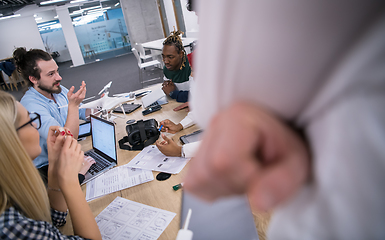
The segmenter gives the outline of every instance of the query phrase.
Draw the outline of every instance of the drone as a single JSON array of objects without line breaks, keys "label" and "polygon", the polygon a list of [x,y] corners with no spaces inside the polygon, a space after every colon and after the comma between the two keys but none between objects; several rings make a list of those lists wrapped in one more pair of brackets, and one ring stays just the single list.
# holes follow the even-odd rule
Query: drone
[{"label": "drone", "polygon": [[99,95],[103,95],[99,99],[83,104],[79,107],[80,109],[84,108],[97,109],[98,111],[92,114],[96,115],[100,113],[101,113],[101,117],[107,119],[109,122],[111,115],[122,118],[124,117],[117,115],[113,114],[114,108],[115,110],[118,106],[119,107],[123,110],[122,111],[125,116],[125,112],[122,104],[131,101],[135,100],[135,94],[133,93],[120,94],[116,97],[112,97],[108,96],[109,94],[109,88],[111,87],[112,81],[111,81],[106,85],[104,86],[102,90],[97,94]]}]

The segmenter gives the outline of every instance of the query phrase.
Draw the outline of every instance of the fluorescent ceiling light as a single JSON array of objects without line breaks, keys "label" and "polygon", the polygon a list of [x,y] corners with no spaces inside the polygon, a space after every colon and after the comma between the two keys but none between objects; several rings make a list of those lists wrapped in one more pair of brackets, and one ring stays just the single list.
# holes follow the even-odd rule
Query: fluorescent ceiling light
[{"label": "fluorescent ceiling light", "polygon": [[95,7],[83,8],[82,9],[83,11],[92,9],[101,8],[101,6],[93,6]]},{"label": "fluorescent ceiling light", "polygon": [[87,0],[73,0],[75,1],[70,1],[71,5],[73,3],[77,3],[85,1],[89,1]]},{"label": "fluorescent ceiling light", "polygon": [[68,15],[72,16],[77,15],[81,15],[82,12],[74,12]]},{"label": "fluorescent ceiling light", "polygon": [[17,15],[13,15],[2,17],[1,16],[0,20],[12,18],[18,17],[22,16],[19,14],[15,14]]},{"label": "fluorescent ceiling light", "polygon": [[85,11],[82,9],[81,10],[77,10],[71,13],[81,13]]},{"label": "fluorescent ceiling light", "polygon": [[43,27],[55,24],[59,23],[55,21],[53,22],[46,23],[40,24],[39,23],[38,27]]},{"label": "fluorescent ceiling light", "polygon": [[108,11],[106,10],[95,10],[93,11],[88,11],[87,14],[88,15],[102,13]]},{"label": "fluorescent ceiling light", "polygon": [[121,3],[119,2],[114,5],[115,7],[119,5]]},{"label": "fluorescent ceiling light", "polygon": [[40,2],[40,5],[45,5],[59,2],[68,1],[66,0],[52,0],[48,1]]},{"label": "fluorescent ceiling light", "polygon": [[92,10],[87,11],[87,13],[99,12],[103,11],[104,12],[108,9],[112,8],[111,7],[107,7],[105,8],[104,8]]},{"label": "fluorescent ceiling light", "polygon": [[42,20],[44,18],[40,17],[38,17],[34,19],[36,20],[34,21]]}]

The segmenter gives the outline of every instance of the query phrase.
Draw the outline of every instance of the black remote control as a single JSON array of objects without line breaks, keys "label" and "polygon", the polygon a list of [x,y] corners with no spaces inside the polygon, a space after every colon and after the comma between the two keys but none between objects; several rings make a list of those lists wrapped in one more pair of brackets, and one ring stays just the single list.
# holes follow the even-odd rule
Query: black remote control
[{"label": "black remote control", "polygon": [[156,105],[158,106],[151,107],[143,111],[142,112],[143,116],[157,111],[161,109],[162,107],[160,105]]}]

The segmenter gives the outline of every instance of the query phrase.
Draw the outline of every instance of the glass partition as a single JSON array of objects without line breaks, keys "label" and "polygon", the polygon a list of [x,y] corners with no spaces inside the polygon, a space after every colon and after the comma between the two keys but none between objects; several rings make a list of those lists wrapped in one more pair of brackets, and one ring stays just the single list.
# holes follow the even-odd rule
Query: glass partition
[{"label": "glass partition", "polygon": [[40,12],[37,14],[35,14],[35,20],[37,23],[38,29],[45,47],[45,50],[52,55],[56,62],[58,63],[71,61],[70,64],[72,64],[71,57],[70,56],[64,36],[60,22],[57,19],[56,12],[54,9],[49,11]]},{"label": "glass partition", "polygon": [[88,4],[85,4],[76,8],[69,9],[76,35],[86,63],[106,59],[128,53],[131,51],[131,46],[123,14],[118,1],[105,1],[101,2],[96,2]]}]

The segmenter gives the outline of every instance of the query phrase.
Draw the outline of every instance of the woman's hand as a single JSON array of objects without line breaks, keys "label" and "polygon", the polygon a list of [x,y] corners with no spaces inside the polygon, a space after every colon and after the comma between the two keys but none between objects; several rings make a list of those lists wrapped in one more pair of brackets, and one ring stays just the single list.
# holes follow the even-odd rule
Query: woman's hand
[{"label": "woman's hand", "polygon": [[82,166],[79,172],[80,174],[85,175],[91,166],[92,165],[96,163],[94,159],[92,157],[88,156],[84,156],[84,160],[82,164]]},{"label": "woman's hand", "polygon": [[76,184],[79,185],[78,178],[78,174],[80,170],[83,165],[84,157],[84,153],[81,149],[81,145],[71,136],[67,136],[64,142],[61,153],[60,152],[59,160],[56,164],[57,173],[59,184],[62,189],[72,184]]}]

